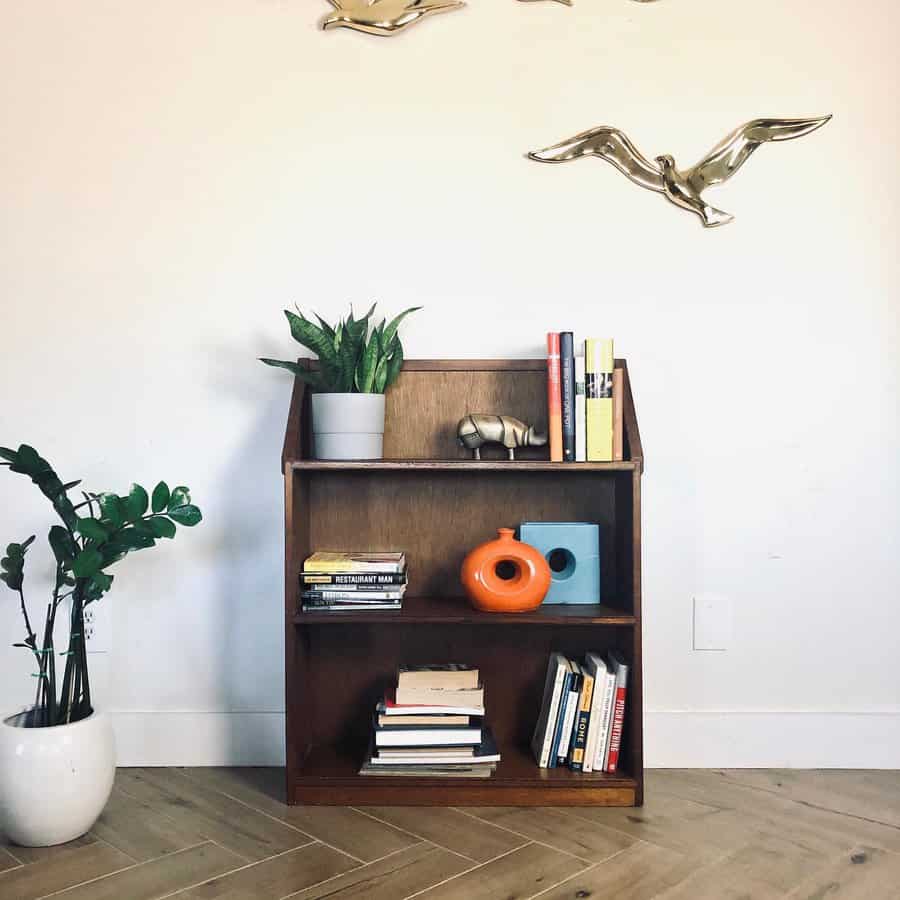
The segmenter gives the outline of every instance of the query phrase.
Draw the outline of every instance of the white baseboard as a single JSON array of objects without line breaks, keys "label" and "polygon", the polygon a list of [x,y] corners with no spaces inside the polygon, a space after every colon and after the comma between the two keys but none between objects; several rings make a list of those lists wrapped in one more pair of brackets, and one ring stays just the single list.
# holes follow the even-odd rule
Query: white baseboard
[{"label": "white baseboard", "polygon": [[[656,711],[645,714],[645,762],[648,768],[863,768],[900,769],[900,711],[872,712],[826,712]],[[112,712],[120,766],[279,766],[284,764],[284,713],[273,712]]]},{"label": "white baseboard", "polygon": [[865,712],[778,711],[741,711],[646,711],[645,716],[645,765],[649,768],[847,768],[900,769],[900,710]]},{"label": "white baseboard", "polygon": [[284,713],[274,712],[110,712],[116,737],[118,765],[127,767],[138,766],[280,766],[284,764],[285,750]]}]

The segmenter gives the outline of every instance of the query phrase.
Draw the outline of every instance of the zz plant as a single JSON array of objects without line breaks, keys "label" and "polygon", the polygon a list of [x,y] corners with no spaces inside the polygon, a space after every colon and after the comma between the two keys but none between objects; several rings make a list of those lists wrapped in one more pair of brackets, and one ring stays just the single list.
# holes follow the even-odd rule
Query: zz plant
[{"label": "zz plant", "polygon": [[[134,484],[126,497],[110,493],[81,493],[83,501],[73,504],[68,495],[81,481],[63,483],[51,466],[31,447],[23,444],[16,450],[0,447],[0,464],[19,474],[27,475],[50,502],[63,524],[51,526],[47,539],[55,559],[55,577],[41,633],[33,629],[24,594],[24,573],[26,557],[35,537],[8,545],[0,564],[0,579],[19,597],[26,633],[24,640],[13,645],[33,654],[38,671],[35,704],[28,725],[34,727],[58,725],[77,721],[91,715],[92,709],[84,631],[84,610],[108,593],[115,577],[106,571],[131,552],[153,547],[158,539],[175,537],[176,524],[191,527],[201,522],[201,511],[191,503],[188,488],[181,486],[170,489],[164,481],[156,485],[150,497],[142,486]],[[58,654],[54,641],[55,625],[62,602],[71,600],[67,649]],[[57,654],[65,659],[63,672],[57,672]]]},{"label": "zz plant", "polygon": [[422,308],[416,307],[405,310],[388,323],[384,320],[377,326],[370,329],[370,321],[377,307],[375,303],[362,319],[354,319],[352,308],[348,317],[333,327],[317,315],[318,325],[308,319],[300,312],[284,311],[289,323],[292,336],[300,344],[318,356],[319,366],[318,371],[311,371],[294,362],[263,358],[260,362],[288,370],[320,392],[341,393],[382,393],[398,378],[403,362],[403,349],[398,332],[399,325],[405,316]]}]

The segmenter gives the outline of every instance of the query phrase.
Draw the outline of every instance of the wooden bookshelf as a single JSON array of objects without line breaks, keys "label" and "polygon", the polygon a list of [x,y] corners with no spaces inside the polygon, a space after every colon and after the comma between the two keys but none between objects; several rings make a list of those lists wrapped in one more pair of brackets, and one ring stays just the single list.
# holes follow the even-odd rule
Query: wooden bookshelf
[{"label": "wooden bookshelf", "polygon": [[[625,462],[550,464],[545,448],[525,448],[510,462],[499,447],[484,448],[482,461],[471,461],[455,439],[456,422],[469,412],[510,413],[543,430],[546,426],[546,362],[542,360],[407,361],[396,384],[387,393],[385,460],[338,462],[312,460],[309,393],[301,382],[295,381],[282,458],[285,487],[285,598],[287,793],[290,803],[349,805],[640,805],[643,801],[640,513],[640,483],[644,458],[625,361],[615,362],[625,370]],[[503,759],[490,779],[358,776],[368,748],[374,702],[392,682],[399,663],[463,662],[479,667],[485,687],[486,715]],[[457,573],[469,549],[524,520],[593,521],[601,524],[602,605],[545,606],[522,615],[480,613],[468,606]],[[549,653],[557,650],[569,656],[617,648],[632,665],[619,774],[575,774],[566,769],[539,769],[528,744],[539,710]],[[299,576],[304,558],[314,550],[405,550],[409,563],[409,587],[401,611],[298,612]]]}]

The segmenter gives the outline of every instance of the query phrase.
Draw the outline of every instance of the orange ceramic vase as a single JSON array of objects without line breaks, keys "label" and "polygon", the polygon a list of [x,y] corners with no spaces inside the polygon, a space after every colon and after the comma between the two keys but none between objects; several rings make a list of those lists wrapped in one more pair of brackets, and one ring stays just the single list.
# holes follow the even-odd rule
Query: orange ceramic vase
[{"label": "orange ceramic vase", "polygon": [[461,570],[461,580],[473,606],[480,611],[504,613],[526,612],[537,608],[543,600],[551,584],[551,570],[544,556],[531,545],[516,540],[512,529],[500,528],[497,539],[485,543],[472,550],[464,560]]}]

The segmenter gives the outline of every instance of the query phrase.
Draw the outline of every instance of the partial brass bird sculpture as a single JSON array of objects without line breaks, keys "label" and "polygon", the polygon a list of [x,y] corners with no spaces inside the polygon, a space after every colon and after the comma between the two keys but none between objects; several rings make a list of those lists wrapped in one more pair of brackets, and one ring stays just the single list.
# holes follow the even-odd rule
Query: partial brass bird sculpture
[{"label": "partial brass bird sculpture", "polygon": [[335,11],[321,19],[321,27],[325,30],[333,28],[345,27],[371,34],[383,36],[391,36],[430,15],[460,8],[466,4],[459,0],[329,0]]},{"label": "partial brass bird sculpture", "polygon": [[530,159],[541,162],[565,162],[586,156],[596,156],[613,164],[631,180],[642,187],[665,194],[671,202],[698,215],[706,228],[731,223],[733,216],[706,203],[701,194],[705,188],[725,182],[735,174],[754,151],[763,143],[798,138],[815,131],[831,119],[831,114],[823,117],[803,119],[758,119],[745,124],[728,135],[692,168],[682,171],[677,168],[673,157],[669,155],[657,156],[654,164],[645,158],[623,132],[613,127],[601,126],[544,149],[528,153]]},{"label": "partial brass bird sculpture", "polygon": [[[568,6],[573,6],[573,0],[555,0],[555,2],[558,2]],[[520,0],[520,2],[536,2],[536,0]]]}]

